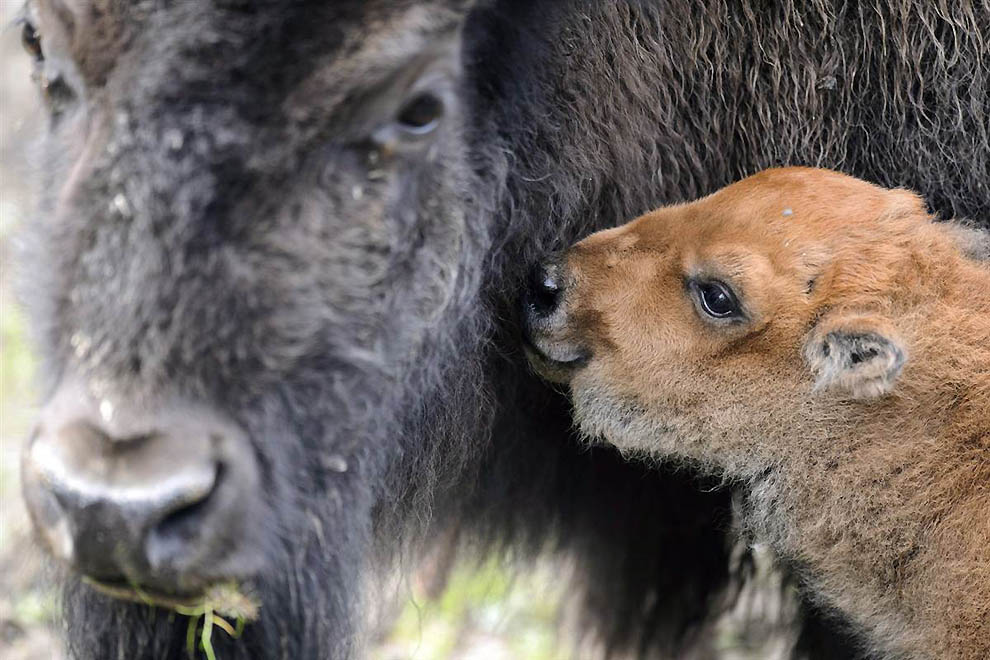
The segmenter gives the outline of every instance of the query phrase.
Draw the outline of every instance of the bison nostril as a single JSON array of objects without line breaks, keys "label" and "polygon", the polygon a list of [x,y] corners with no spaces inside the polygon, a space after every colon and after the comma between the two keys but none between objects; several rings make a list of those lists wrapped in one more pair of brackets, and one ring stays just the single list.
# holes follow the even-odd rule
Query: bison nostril
[{"label": "bison nostril", "polygon": [[158,567],[171,563],[176,563],[188,549],[189,545],[195,541],[197,537],[204,533],[204,522],[210,512],[217,504],[218,492],[221,488],[225,473],[224,463],[218,463],[211,488],[196,499],[191,498],[185,502],[179,503],[177,507],[149,529],[145,544],[145,553],[149,566]]},{"label": "bison nostril", "polygon": [[74,391],[58,395],[43,414],[38,433],[31,440],[23,461],[24,491],[28,507],[42,540],[56,555],[84,574],[101,580],[120,578],[161,589],[194,589],[218,577],[230,577],[224,572],[236,564],[237,571],[252,571],[259,559],[241,548],[252,531],[247,519],[257,511],[258,466],[245,433],[230,421],[208,410],[176,407],[136,415],[119,405],[112,418],[124,420],[110,427],[94,406],[62,404],[63,399],[87,402]]},{"label": "bison nostril", "polygon": [[551,314],[559,305],[563,288],[559,272],[559,266],[551,261],[534,267],[530,274],[529,281],[529,305],[536,314],[543,316]]}]

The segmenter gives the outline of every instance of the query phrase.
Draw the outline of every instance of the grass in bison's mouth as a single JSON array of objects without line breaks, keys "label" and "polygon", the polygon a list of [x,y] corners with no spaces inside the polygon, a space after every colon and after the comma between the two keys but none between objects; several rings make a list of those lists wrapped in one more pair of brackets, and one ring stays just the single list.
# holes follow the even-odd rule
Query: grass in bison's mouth
[{"label": "grass in bison's mouth", "polygon": [[[115,598],[170,610],[189,618],[186,643],[189,657],[195,657],[196,641],[198,636],[200,647],[208,660],[217,660],[212,643],[213,627],[219,628],[235,639],[240,637],[245,625],[257,618],[260,605],[255,599],[244,593],[237,583],[221,583],[210,586],[199,595],[189,596],[163,594],[144,590],[134,584],[100,582],[90,578],[84,578],[85,582],[96,591]],[[232,618],[234,625],[227,620]]]}]

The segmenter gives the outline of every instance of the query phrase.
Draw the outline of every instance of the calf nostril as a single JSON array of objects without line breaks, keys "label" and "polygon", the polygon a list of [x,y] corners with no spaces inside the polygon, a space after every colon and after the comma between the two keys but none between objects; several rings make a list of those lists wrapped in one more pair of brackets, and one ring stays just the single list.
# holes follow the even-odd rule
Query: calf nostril
[{"label": "calf nostril", "polygon": [[553,312],[559,304],[562,291],[562,285],[559,274],[559,267],[554,263],[538,264],[530,273],[529,284],[529,303],[534,312],[540,315],[547,315]]}]

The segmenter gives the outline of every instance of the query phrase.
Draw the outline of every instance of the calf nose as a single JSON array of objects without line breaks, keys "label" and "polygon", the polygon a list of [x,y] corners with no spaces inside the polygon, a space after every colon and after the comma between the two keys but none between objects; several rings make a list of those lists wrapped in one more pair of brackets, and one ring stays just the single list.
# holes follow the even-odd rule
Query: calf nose
[{"label": "calf nose", "polygon": [[150,414],[135,415],[106,400],[97,404],[76,389],[57,396],[44,414],[23,458],[24,495],[39,535],[54,554],[87,576],[103,580],[123,579],[168,590],[193,589],[211,580],[211,572],[222,566],[244,535],[253,492],[257,485],[257,470],[241,430],[215,413],[174,405]]},{"label": "calf nose", "polygon": [[527,303],[530,312],[538,317],[550,316],[558,308],[563,292],[563,286],[559,261],[555,260],[548,260],[535,266],[531,271],[528,279],[527,296]]}]

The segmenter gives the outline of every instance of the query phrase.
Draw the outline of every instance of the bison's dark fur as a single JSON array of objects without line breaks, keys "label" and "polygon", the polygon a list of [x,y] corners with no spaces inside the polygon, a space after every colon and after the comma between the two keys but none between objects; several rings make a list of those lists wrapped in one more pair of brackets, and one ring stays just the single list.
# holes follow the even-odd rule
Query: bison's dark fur
[{"label": "bison's dark fur", "polygon": [[[576,557],[589,630],[608,647],[646,654],[706,643],[686,633],[718,614],[728,585],[732,496],[681,471],[624,463],[609,450],[576,445],[564,403],[529,374],[516,347],[513,297],[526,269],[549,250],[662,204],[697,197],[768,165],[803,164],[834,168],[886,185],[919,189],[936,210],[955,217],[990,218],[988,107],[990,8],[985,1],[958,4],[912,0],[864,2],[630,2],[495,0],[467,10],[460,2],[216,2],[98,3],[75,15],[75,38],[61,53],[76,100],[62,100],[42,153],[46,194],[25,261],[26,291],[43,355],[48,392],[71,371],[130,398],[149,400],[175,390],[223,409],[249,430],[264,471],[269,505],[256,517],[262,540],[252,552],[265,566],[252,583],[263,601],[262,616],[236,644],[215,635],[222,658],[345,658],[357,654],[364,578],[383,562],[412,557],[428,528],[448,527],[486,547],[559,550]],[[77,658],[183,658],[186,624],[159,610],[111,601],[65,575],[66,637]],[[454,67],[444,126],[427,154],[401,152],[381,167],[367,138],[383,118],[377,99],[391,99],[417,54],[430,49]],[[806,626],[806,643],[821,658],[845,654],[826,645],[816,617]],[[443,53],[444,39],[461,40],[462,67]]]}]

